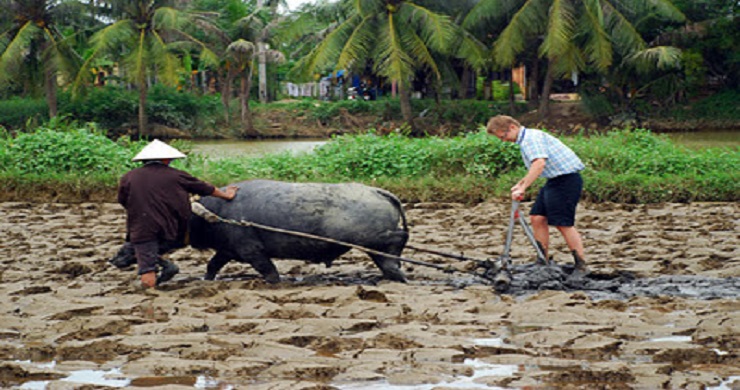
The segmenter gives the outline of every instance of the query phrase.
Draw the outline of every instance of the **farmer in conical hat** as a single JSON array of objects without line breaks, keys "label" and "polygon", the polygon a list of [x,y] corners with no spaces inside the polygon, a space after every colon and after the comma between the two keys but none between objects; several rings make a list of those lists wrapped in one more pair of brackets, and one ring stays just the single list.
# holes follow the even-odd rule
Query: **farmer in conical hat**
[{"label": "farmer in conical hat", "polygon": [[[172,250],[185,246],[188,223],[191,212],[189,193],[204,196],[213,196],[227,200],[234,199],[238,187],[228,186],[225,192],[182,171],[168,166],[172,160],[186,157],[183,153],[161,141],[155,139],[145,147],[134,157],[132,161],[142,161],[143,165],[128,172],[120,180],[118,192],[118,201],[126,210],[127,220],[126,225],[127,239],[117,258],[123,253],[134,253],[143,287],[151,288],[174,277],[180,271],[176,264],[159,257]],[[122,268],[130,264],[115,263],[115,258],[110,262]],[[157,277],[158,268],[162,269]]]}]

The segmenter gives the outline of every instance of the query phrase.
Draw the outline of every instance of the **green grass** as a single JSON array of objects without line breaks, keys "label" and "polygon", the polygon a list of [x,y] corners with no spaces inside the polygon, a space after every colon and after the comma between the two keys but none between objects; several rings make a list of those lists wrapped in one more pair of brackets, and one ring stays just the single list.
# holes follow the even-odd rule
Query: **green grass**
[{"label": "green grass", "polygon": [[[516,144],[502,142],[480,131],[447,138],[434,137],[410,138],[396,134],[381,136],[371,133],[337,137],[309,154],[293,155],[287,152],[258,158],[242,157],[215,159],[196,154],[174,162],[174,166],[217,185],[258,178],[293,181],[341,182],[356,181],[389,189],[408,202],[427,201],[446,201],[472,203],[508,196],[509,188],[526,173]],[[740,197],[739,177],[740,153],[737,149],[711,148],[698,151],[678,146],[665,137],[642,130],[624,130],[588,137],[578,136],[564,139],[586,163],[584,198],[596,202],[605,201],[639,203],[707,201],[737,201]],[[0,179],[7,191],[19,194],[32,194],[34,190],[66,192],[83,199],[96,192],[114,194],[119,176],[138,165],[129,160],[146,144],[122,138],[116,141],[106,138],[100,130],[90,125],[65,124],[58,121],[31,132],[12,136],[6,132],[0,136]],[[187,141],[178,141],[175,146],[186,152],[192,147]],[[545,182],[540,178],[529,192],[530,197]]]}]

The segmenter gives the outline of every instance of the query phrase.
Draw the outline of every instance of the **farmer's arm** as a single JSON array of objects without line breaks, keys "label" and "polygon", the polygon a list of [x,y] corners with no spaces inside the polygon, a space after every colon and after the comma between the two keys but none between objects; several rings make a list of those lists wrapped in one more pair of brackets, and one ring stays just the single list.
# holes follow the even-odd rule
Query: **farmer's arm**
[{"label": "farmer's arm", "polygon": [[538,158],[533,160],[527,174],[516,185],[511,188],[512,199],[516,200],[522,198],[526,190],[542,173],[545,167],[547,160],[544,158]]}]

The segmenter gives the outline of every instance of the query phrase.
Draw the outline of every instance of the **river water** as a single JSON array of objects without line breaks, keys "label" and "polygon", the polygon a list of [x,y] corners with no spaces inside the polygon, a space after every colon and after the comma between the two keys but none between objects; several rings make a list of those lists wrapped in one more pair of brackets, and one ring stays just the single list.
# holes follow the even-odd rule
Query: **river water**
[{"label": "river water", "polygon": [[[193,142],[193,151],[211,157],[217,158],[241,156],[259,156],[267,154],[284,152],[299,153],[311,152],[315,147],[328,143],[329,139],[290,139],[268,140],[200,140]],[[677,143],[693,148],[720,147],[731,147],[736,149],[740,148],[740,131],[703,131],[701,132],[683,132],[669,133],[668,137]]]}]

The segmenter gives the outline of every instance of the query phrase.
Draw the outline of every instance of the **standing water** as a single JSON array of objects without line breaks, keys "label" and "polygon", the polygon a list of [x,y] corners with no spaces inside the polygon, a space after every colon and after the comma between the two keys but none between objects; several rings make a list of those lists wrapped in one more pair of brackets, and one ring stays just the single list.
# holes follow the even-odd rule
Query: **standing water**
[{"label": "standing water", "polygon": [[287,152],[295,154],[314,151],[313,149],[329,141],[326,139],[281,139],[279,140],[199,140],[193,142],[193,152],[199,153],[212,158],[238,157],[242,156],[247,157],[256,157],[268,154]]},{"label": "standing water", "polygon": [[[294,154],[310,152],[329,141],[328,139],[316,138],[314,139],[286,139],[264,140],[201,140],[193,141],[193,152],[199,153],[212,158],[237,157],[242,156],[255,157],[275,153],[289,152]],[[717,131],[683,132],[667,133],[667,136],[677,144],[693,148],[721,147],[740,148],[740,131],[715,130]]]}]

